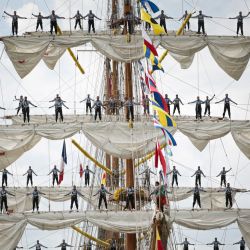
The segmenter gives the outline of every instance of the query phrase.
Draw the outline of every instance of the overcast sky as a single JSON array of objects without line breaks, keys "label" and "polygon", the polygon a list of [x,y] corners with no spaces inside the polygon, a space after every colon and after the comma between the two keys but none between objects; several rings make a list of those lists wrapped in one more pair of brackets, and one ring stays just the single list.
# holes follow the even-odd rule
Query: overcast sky
[{"label": "overcast sky", "polygon": [[[67,53],[61,58],[54,71],[49,70],[42,61],[28,76],[22,79],[17,75],[7,55],[4,51],[0,59],[0,106],[4,106],[8,111],[0,111],[0,116],[14,114],[17,103],[13,101],[14,96],[27,95],[30,100],[39,107],[31,110],[31,114],[52,114],[53,110],[48,109],[48,101],[54,98],[56,93],[60,93],[63,99],[67,101],[70,110],[64,111],[64,113],[73,114],[76,102],[76,113],[83,113],[83,105],[78,103],[89,93],[94,97],[99,94],[103,85],[103,71],[104,57],[98,53],[79,52],[79,60],[86,72],[85,76],[80,74]],[[250,118],[247,105],[250,93],[249,82],[249,65],[239,81],[234,81],[220,69],[211,56],[208,50],[204,49],[195,56],[192,66],[187,70],[181,70],[179,65],[169,55],[163,62],[165,73],[159,73],[155,75],[160,90],[163,94],[167,92],[172,99],[177,92],[185,104],[181,107],[182,115],[194,115],[194,107],[186,103],[195,99],[198,92],[203,100],[206,93],[215,94],[217,99],[222,99],[227,92],[232,99],[240,104],[238,107],[232,107],[232,118],[244,120]],[[178,133],[174,136],[179,146],[173,149],[173,160],[180,163],[177,167],[183,176],[179,180],[181,186],[192,186],[195,180],[190,177],[199,164],[208,177],[203,182],[205,187],[218,186],[218,178],[215,177],[223,166],[234,168],[227,180],[238,187],[250,189],[249,178],[250,174],[249,161],[239,150],[232,139],[231,135],[210,142],[203,152],[199,152],[183,134]],[[168,15],[177,19],[166,22],[169,30],[176,30],[181,23],[176,20],[181,17],[184,10],[202,10],[206,14],[217,18],[206,20],[206,30],[209,35],[235,35],[236,21],[225,19],[231,16],[236,16],[240,10],[245,14],[249,12],[250,0],[239,0],[235,1],[221,0],[216,1],[196,0],[173,0],[163,1],[154,1]],[[31,18],[31,14],[40,12],[44,15],[48,15],[53,8],[58,15],[69,17],[74,15],[78,9],[84,16],[91,9],[103,21],[96,21],[96,30],[102,30],[106,28],[107,12],[106,7],[108,0],[33,0],[0,0],[0,36],[11,35],[11,19],[2,15],[4,10],[11,13],[16,10],[19,15]],[[43,139],[33,149],[26,153],[13,164],[8,169],[16,175],[9,181],[14,186],[25,186],[25,177],[21,176],[27,169],[30,164],[38,174],[34,181],[37,186],[49,185],[49,177],[46,176],[54,163],[59,165],[62,146],[62,141],[50,141]],[[236,225],[223,229],[206,232],[183,229],[180,233],[176,228],[176,235],[177,241],[182,241],[184,236],[188,236],[190,241],[202,244],[210,242],[217,236],[220,241],[230,244],[240,239],[240,233]],[[39,238],[44,245],[52,246],[58,245],[63,237],[71,244],[72,230],[61,230],[57,232],[42,231],[29,227],[26,231],[19,245],[25,248],[30,247]],[[75,150],[69,140],[66,140],[68,156],[65,185],[82,184],[78,173],[80,162],[87,163],[85,159]],[[19,28],[20,34],[26,31],[34,31],[36,19],[19,20]],[[249,194],[237,195],[237,206],[249,208]],[[212,116],[222,116],[223,105],[212,105]],[[63,30],[70,30],[70,23],[67,19],[58,21]],[[51,203],[53,210],[60,209],[68,209],[69,201],[62,205]],[[250,35],[250,19],[245,19],[244,24],[245,35]],[[178,204],[181,208],[191,208],[192,198]],[[75,136],[90,151],[91,145],[80,135]],[[48,210],[48,202],[41,200],[41,210]],[[191,30],[197,30],[197,20],[191,20]],[[49,30],[49,20],[44,20],[44,30]],[[196,245],[194,249],[213,249],[200,245]],[[226,250],[236,249],[235,247],[225,246]],[[87,21],[84,21],[84,29],[87,29]],[[0,44],[0,53],[4,45]],[[90,48],[88,46],[84,46],[80,49]],[[71,28],[75,25],[72,20]],[[159,48],[160,54],[164,51]],[[78,48],[73,48],[75,53]]]}]

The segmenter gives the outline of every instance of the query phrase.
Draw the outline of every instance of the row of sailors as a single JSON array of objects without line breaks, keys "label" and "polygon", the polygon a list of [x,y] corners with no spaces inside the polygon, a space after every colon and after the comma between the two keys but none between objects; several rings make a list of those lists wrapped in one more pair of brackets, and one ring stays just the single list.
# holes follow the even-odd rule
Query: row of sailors
[{"label": "row of sailors", "polygon": [[[78,196],[82,197],[83,199],[84,195],[81,192],[77,190],[75,185],[74,184],[72,191],[68,192],[70,193],[65,194],[65,196],[71,196],[70,212],[72,211],[74,204],[78,213]],[[0,192],[0,197],[1,201],[0,206],[0,211],[2,214],[4,206],[7,214],[8,214],[8,202],[7,195],[14,196],[16,195],[6,190],[5,186],[2,186],[2,188]],[[107,201],[106,194],[112,195],[104,186],[102,183],[101,186],[99,190],[92,196],[96,196],[99,194],[98,208],[101,209],[102,202],[104,202],[106,211],[107,209]],[[36,186],[35,185],[33,192],[31,193],[27,193],[27,196],[32,195],[33,209],[33,213],[36,209],[39,214],[39,205],[40,195],[46,195],[46,194],[38,190]]]},{"label": "row of sailors", "polygon": [[[155,195],[156,204],[158,209],[164,212],[164,206],[168,206],[166,198],[167,193],[171,193],[174,191],[168,191],[166,185],[162,185],[157,181],[155,184],[155,189],[150,193],[149,198],[153,195]],[[232,193],[236,191],[237,192],[242,192],[241,190],[230,187],[230,183],[227,183],[227,186],[224,188],[217,191],[220,192],[225,192],[225,197],[226,203],[225,201],[226,208],[232,208],[233,204],[232,197]],[[135,189],[131,186],[126,189],[126,203],[125,210],[129,208],[131,210],[135,210]],[[112,195],[104,186],[102,183],[100,188],[93,196],[99,195],[98,209],[101,209],[102,202],[104,202],[105,208],[107,211],[107,201],[106,194]],[[196,184],[194,188],[186,192],[189,193],[193,192],[193,210],[196,204],[201,208],[200,192],[208,192]],[[71,200],[70,211],[72,211],[74,203],[78,213],[78,196],[85,197],[81,192],[77,190],[74,184],[72,191],[64,195],[67,196],[71,195]],[[27,193],[27,195],[32,195],[33,201],[33,213],[36,208],[39,213],[39,196],[42,195],[46,195],[46,194],[38,190],[36,185],[32,193]],[[10,192],[6,190],[5,186],[2,186],[2,190],[0,192],[1,204],[1,213],[3,210],[3,204],[7,213],[8,213],[7,195],[16,196]]]},{"label": "row of sailors", "polygon": [[[98,115],[100,121],[102,118],[102,107],[107,109],[108,114],[114,115],[119,113],[119,109],[123,107],[127,107],[127,112],[126,116],[127,120],[134,120],[134,105],[142,105],[144,109],[144,114],[149,115],[150,111],[150,99],[147,94],[143,99],[141,103],[134,101],[134,98],[125,98],[124,102],[117,100],[111,96],[107,102],[106,100],[104,105],[100,99],[97,95],[96,100],[92,99],[88,93],[86,98],[80,101],[79,103],[86,102],[86,114],[92,114],[92,109],[95,109],[95,115],[94,117],[96,121]],[[207,113],[210,118],[211,113],[211,102],[215,96],[215,95],[211,98],[207,97],[203,102],[198,95],[197,100],[187,103],[190,104],[195,103],[195,109],[196,119],[202,119],[202,104],[205,104],[205,108],[204,117]],[[36,107],[38,107],[31,102],[25,97],[21,96],[17,99],[15,95],[15,100],[19,101],[19,104],[17,108],[17,116],[19,112],[22,109],[24,124],[27,120],[28,124],[30,120],[30,110],[29,105]],[[55,107],[55,119],[57,123],[59,116],[61,121],[63,121],[63,116],[62,107],[69,109],[65,104],[66,101],[62,100],[58,93],[55,98],[48,102],[54,102],[54,105],[50,106],[49,108]],[[173,116],[177,110],[180,116],[180,104],[184,105],[182,101],[177,94],[175,98],[171,100],[166,93],[165,95],[165,99],[167,106],[169,115],[170,113],[170,105],[174,105],[173,112]],[[231,118],[231,113],[230,104],[231,102],[237,105],[236,101],[235,103],[226,93],[225,98],[215,103],[224,102],[224,106],[223,119],[228,111],[229,118]],[[94,103],[92,106],[92,101]]]},{"label": "row of sailors", "polygon": [[[214,250],[219,250],[219,246],[222,245],[222,246],[226,244],[224,244],[219,242],[217,238],[215,237],[214,241],[210,243],[205,244],[208,245],[212,245]],[[194,246],[195,244],[190,243],[187,239],[186,237],[185,239],[182,243],[178,243],[175,245],[183,245],[183,250],[189,250],[189,245],[193,245]],[[246,248],[245,249],[246,244],[244,238],[242,237],[241,236],[241,240],[237,242],[233,243],[233,245],[240,245],[240,250],[245,250]]]},{"label": "row of sailors", "polygon": [[[218,241],[219,240],[215,237],[214,241],[210,243],[205,244],[208,245],[212,245],[214,249],[215,250],[219,250],[219,246],[222,245],[226,245]],[[182,243],[178,243],[175,245],[183,245],[183,250],[189,250],[189,246],[192,245],[194,246],[195,244],[190,243],[187,239],[186,237],[185,239]],[[233,243],[233,245],[238,245],[240,246],[240,250],[245,250],[246,243],[245,242],[244,237],[241,237],[241,240],[237,242]],[[61,247],[61,250],[66,250],[68,246],[69,247],[73,247],[73,246],[65,242],[65,240],[63,240],[62,243],[55,247],[57,248]],[[40,250],[43,248],[48,248],[40,243],[38,239],[37,242],[33,247],[32,245],[29,249],[35,248],[35,250]],[[89,239],[88,243],[85,244],[78,247],[86,247],[83,249],[90,250],[91,250],[93,245]],[[111,242],[109,250],[117,250],[116,243],[116,242],[114,239]],[[16,249],[22,249],[22,247],[16,247]]]},{"label": "row of sailors", "polygon": [[[149,186],[150,188],[150,184],[151,174],[152,174],[156,175],[148,166],[144,171],[140,173],[140,175],[144,174],[144,187]],[[168,173],[166,174],[168,175],[172,174],[172,187],[173,187],[175,183],[178,188],[178,176],[182,176],[176,168],[176,166],[173,166],[173,169]],[[50,172],[48,175],[52,174],[52,184],[54,188],[55,182],[56,182],[57,186],[59,184],[58,173],[62,173],[61,172],[54,164],[54,167]],[[206,177],[200,167],[199,165],[198,168],[195,172],[191,177],[195,176],[195,185],[197,185],[201,186],[201,176],[202,176]],[[27,175],[27,181],[26,185],[28,188],[29,182],[33,187],[33,174],[37,176],[33,169],[32,169],[30,165],[27,171],[27,172],[22,175]],[[227,170],[223,167],[219,174],[218,173],[217,177],[221,176],[221,180],[220,185],[222,188],[223,184],[226,188],[226,174],[233,168],[231,168]],[[90,174],[91,174],[95,173],[93,171],[89,169],[88,164],[85,169],[81,173],[84,174],[85,180],[85,186],[89,186],[90,180]],[[8,186],[8,174],[13,176],[14,175],[7,170],[8,169],[4,169],[0,171],[1,173],[2,171],[2,186]]]},{"label": "row of sailors", "polygon": [[[57,167],[55,164],[53,168],[48,175],[52,174],[52,184],[54,188],[55,183],[55,181],[57,185],[59,184],[59,180],[58,176],[61,172]],[[28,187],[30,183],[33,188],[33,174],[37,176],[37,175],[31,167],[30,165],[28,169],[23,175],[23,176],[27,175],[27,179],[26,186]],[[93,171],[89,169],[88,164],[84,170],[83,170],[81,174],[84,174],[85,180],[85,186],[89,186],[90,178],[90,173],[94,174],[93,173]],[[2,171],[2,186],[8,186],[8,174],[12,176],[14,175],[7,170],[8,169],[4,169],[0,171],[1,173]]]},{"label": "row of sailors", "polygon": [[[51,15],[45,16],[42,15],[40,11],[38,15],[32,14],[35,17],[37,17],[37,21],[36,30],[37,31],[40,25],[40,27],[43,32],[43,24],[42,19],[50,19],[50,33],[52,34],[54,29],[57,35],[57,19],[66,19],[63,17],[56,15],[53,9]],[[76,14],[69,19],[75,19],[75,30],[78,24],[81,30],[82,28],[81,23],[81,19],[88,18],[88,33],[90,33],[91,27],[95,34],[95,25],[94,20],[96,19],[101,20],[90,10],[88,14],[84,16],[78,10]],[[128,24],[129,33],[132,34],[134,30],[134,25],[139,24],[141,20],[130,12],[125,15],[123,19],[123,23],[127,22]],[[205,24],[204,19],[213,17],[203,14],[201,10],[200,10],[198,15],[192,16],[191,18],[198,18],[198,34],[202,33],[205,34]],[[12,32],[13,36],[18,34],[18,19],[28,19],[25,17],[18,16],[15,10],[13,14],[9,14],[5,10],[4,13],[12,18]],[[238,16],[234,17],[230,17],[229,19],[237,19],[237,36],[241,31],[241,35],[243,35],[243,21],[250,13],[249,11],[246,15],[242,15],[242,12],[240,11]],[[155,19],[160,19],[160,26],[164,28],[165,33],[167,33],[166,23],[166,19],[173,19],[173,17],[167,16],[162,9],[160,16],[159,14]],[[186,10],[184,14],[179,20],[179,21],[187,19],[188,13]],[[114,17],[111,17],[111,28],[116,26],[117,21],[113,20]],[[150,30],[150,24],[146,22],[146,30]],[[190,22],[188,21],[185,27],[187,26],[189,31],[190,27]]]}]

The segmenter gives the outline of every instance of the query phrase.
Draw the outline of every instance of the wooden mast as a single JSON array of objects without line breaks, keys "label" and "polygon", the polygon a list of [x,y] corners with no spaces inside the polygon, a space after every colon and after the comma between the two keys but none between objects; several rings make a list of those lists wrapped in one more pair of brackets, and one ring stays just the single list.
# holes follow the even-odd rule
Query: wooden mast
[{"label": "wooden mast", "polygon": [[[132,72],[132,63],[126,63],[125,66],[125,96],[132,99],[133,97],[133,91]],[[126,187],[134,187],[134,173],[133,160],[131,159],[127,159],[126,162]],[[126,234],[126,240],[125,244],[127,250],[135,250],[136,248],[136,234]],[[132,12],[131,0],[124,0],[124,16],[128,15],[127,14]],[[128,32],[128,28],[126,24],[124,29],[126,36]]]}]

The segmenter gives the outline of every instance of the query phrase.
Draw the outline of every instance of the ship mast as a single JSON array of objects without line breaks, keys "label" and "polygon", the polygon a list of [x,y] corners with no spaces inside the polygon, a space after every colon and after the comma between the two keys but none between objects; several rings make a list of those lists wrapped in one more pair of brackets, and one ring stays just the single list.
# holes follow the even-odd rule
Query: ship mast
[{"label": "ship mast", "polygon": [[[125,66],[125,96],[132,99],[133,97],[133,91],[132,72],[132,63],[126,63]],[[126,162],[126,187],[134,187],[134,171],[133,160],[131,159],[127,159]],[[136,248],[136,234],[126,234],[126,239],[125,246],[126,244],[126,249],[131,250],[137,249]],[[124,0],[124,16],[128,15],[127,14],[132,12],[131,0]],[[126,24],[124,28],[124,32],[127,36],[128,30],[128,28]]]}]

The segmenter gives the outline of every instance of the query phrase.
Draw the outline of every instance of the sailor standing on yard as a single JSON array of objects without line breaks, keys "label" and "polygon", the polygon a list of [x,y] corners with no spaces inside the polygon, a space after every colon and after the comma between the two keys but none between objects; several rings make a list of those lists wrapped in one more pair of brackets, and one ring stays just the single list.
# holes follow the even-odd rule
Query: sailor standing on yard
[{"label": "sailor standing on yard", "polygon": [[248,12],[248,14],[244,16],[243,16],[241,11],[240,11],[238,16],[234,17],[230,17],[229,19],[237,19],[237,37],[240,29],[241,33],[242,37],[243,35],[243,19],[249,16],[250,12]]},{"label": "sailor standing on yard", "polygon": [[[186,10],[182,17],[178,20],[180,21],[182,20],[185,21],[188,15],[188,14],[187,10]],[[188,28],[189,31],[190,29],[190,21],[188,21],[184,28],[186,31],[186,25]]]},{"label": "sailor standing on yard", "polygon": [[83,170],[83,172],[85,176],[85,186],[89,186],[90,177],[90,173],[94,174],[94,172],[93,171],[89,169],[88,165],[87,164],[86,169]]},{"label": "sailor standing on yard", "polygon": [[8,176],[8,174],[12,176],[14,175],[7,170],[8,169],[4,169],[0,171],[1,173],[2,171],[2,185],[3,187],[5,183],[6,188],[8,186],[7,182]]},{"label": "sailor standing on yard", "polygon": [[127,111],[126,116],[127,121],[131,120],[130,119],[130,117],[133,122],[134,120],[134,105],[140,105],[140,103],[134,101],[134,98],[130,98],[132,97],[128,98],[124,103],[124,106],[127,107]]},{"label": "sailor standing on yard", "polygon": [[200,187],[201,187],[201,175],[203,175],[203,177],[206,177],[203,172],[200,168],[200,166],[198,166],[198,168],[195,172],[191,177],[193,177],[195,174],[195,185],[198,185],[198,182]]},{"label": "sailor standing on yard", "polygon": [[8,205],[7,198],[7,194],[12,196],[16,196],[15,195],[9,192],[5,189],[5,186],[3,186],[1,191],[0,191],[1,207],[1,211],[0,211],[2,214],[3,210],[3,204],[5,207],[6,213],[8,213]]},{"label": "sailor standing on yard", "polygon": [[38,214],[39,212],[39,194],[41,194],[45,195],[45,193],[40,192],[42,191],[37,190],[37,188],[35,185],[33,192],[31,193],[26,194],[28,195],[32,195],[33,209],[33,213],[35,209],[35,207],[36,207]]},{"label": "sailor standing on yard", "polygon": [[212,18],[212,16],[208,16],[203,14],[201,10],[200,10],[198,15],[190,17],[193,18],[198,18],[198,30],[197,34],[200,34],[200,30],[202,29],[202,33],[205,34],[205,29],[204,20],[205,16],[207,18]]},{"label": "sailor standing on yard", "polygon": [[65,19],[65,17],[61,17],[57,15],[56,15],[54,10],[53,9],[51,14],[52,15],[50,15],[46,17],[43,18],[50,19],[50,32],[52,36],[53,30],[54,28],[55,34],[57,34],[58,28],[57,23],[57,19]]},{"label": "sailor standing on yard", "polygon": [[169,175],[172,173],[173,174],[172,177],[172,188],[174,184],[174,182],[175,182],[178,188],[178,175],[181,176],[181,175],[177,169],[176,170],[176,166],[173,166],[173,170],[166,174]]},{"label": "sailor standing on yard", "polygon": [[33,186],[33,175],[34,173],[37,177],[37,175],[33,170],[31,167],[30,165],[26,173],[24,174],[23,175],[23,176],[27,174],[27,186],[26,184],[27,188],[30,180],[31,183],[32,188]]},{"label": "sailor standing on yard", "polygon": [[62,172],[58,170],[55,164],[54,167],[51,171],[50,171],[48,175],[51,175],[49,174],[53,173],[52,182],[53,188],[54,186],[55,180],[58,186],[59,183],[58,177],[58,173],[61,173]]},{"label": "sailor standing on yard", "polygon": [[205,105],[205,108],[204,117],[208,111],[208,115],[210,118],[210,102],[214,99],[215,95],[213,95],[213,97],[209,99],[208,95],[207,97],[206,95],[206,100],[204,101]]},{"label": "sailor standing on yard", "polygon": [[89,94],[88,94],[86,98],[79,102],[81,103],[85,101],[86,101],[86,114],[88,114],[88,110],[90,110],[90,114],[92,114],[91,103],[91,101],[95,101],[95,100],[91,98]]},{"label": "sailor standing on yard", "polygon": [[71,200],[70,211],[72,211],[73,206],[74,202],[78,213],[78,195],[82,197],[84,197],[84,195],[76,189],[76,187],[74,184],[72,191],[65,195],[66,196],[71,195]]},{"label": "sailor standing on yard", "polygon": [[22,95],[21,95],[19,99],[18,98],[17,99],[15,95],[15,100],[20,102],[19,103],[19,104],[17,108],[16,107],[17,111],[17,116],[19,112],[22,108],[22,106],[24,99]]},{"label": "sailor standing on yard", "polygon": [[170,104],[174,104],[173,103],[168,96],[168,94],[165,94],[165,99],[168,109],[168,114],[170,114]]},{"label": "sailor standing on yard", "polygon": [[40,243],[38,239],[37,242],[34,246],[33,246],[28,249],[36,248],[34,249],[37,250],[41,250],[43,246],[44,249],[45,248],[49,248],[45,246]]},{"label": "sailor standing on yard", "polygon": [[77,12],[78,13],[74,14],[76,15],[69,19],[74,19],[75,17],[75,24],[74,28],[75,30],[78,24],[81,30],[82,28],[81,23],[81,19],[83,19],[83,17],[81,13],[80,13],[78,9]]},{"label": "sailor standing on yard", "polygon": [[224,119],[226,111],[228,111],[229,118],[231,118],[230,103],[231,102],[235,104],[235,105],[239,105],[237,103],[232,100],[228,97],[228,94],[226,94],[224,99],[221,100],[215,103],[217,104],[224,101],[224,106],[223,117]]},{"label": "sailor standing on yard", "polygon": [[69,247],[75,247],[71,245],[70,245],[67,243],[66,243],[64,239],[63,239],[62,243],[55,247],[56,248],[61,248],[61,250],[66,250],[68,246]]},{"label": "sailor standing on yard", "polygon": [[175,245],[183,245],[183,250],[188,250],[189,249],[189,245],[196,245],[191,243],[187,240],[187,238],[185,238],[185,239],[182,243],[178,243]]},{"label": "sailor standing on yard", "polygon": [[105,188],[103,184],[101,184],[101,188],[97,191],[97,193],[92,196],[97,196],[95,195],[99,194],[99,200],[98,207],[100,211],[101,203],[102,205],[102,200],[104,200],[106,211],[107,209],[107,204],[106,193],[112,195],[112,193],[108,192],[106,188]]},{"label": "sailor standing on yard", "polygon": [[101,107],[103,107],[103,105],[101,101],[99,100],[99,96],[97,96],[97,98],[95,102],[94,103],[94,104],[91,108],[91,109],[95,108],[95,114],[94,118],[95,120],[97,119],[97,115],[99,115],[99,120],[103,119],[102,118],[101,113]]},{"label": "sailor standing on yard", "polygon": [[201,121],[202,119],[202,106],[200,106],[206,102],[202,101],[201,101],[199,96],[197,96],[197,100],[187,103],[190,104],[195,103],[196,105],[195,109],[196,115],[196,120],[200,119]]},{"label": "sailor standing on yard", "polygon": [[95,18],[99,20],[102,20],[96,16],[96,15],[92,13],[92,10],[89,10],[89,13],[85,16],[82,18],[86,19],[84,18],[88,17],[88,32],[89,34],[92,26],[92,30],[94,34],[95,32],[95,27],[94,20]]},{"label": "sailor standing on yard", "polygon": [[166,23],[166,19],[173,19],[173,18],[168,16],[164,14],[164,10],[161,10],[161,14],[154,19],[160,19],[160,26],[164,28],[165,32],[166,34],[167,32]]},{"label": "sailor standing on yard", "polygon": [[193,192],[193,203],[192,210],[194,210],[194,207],[197,201],[198,206],[201,208],[200,192],[206,192],[206,191],[199,187],[198,184],[196,184],[194,189],[191,190],[186,193],[190,193]]},{"label": "sailor standing on yard", "polygon": [[242,239],[238,242],[236,242],[232,245],[236,245],[239,244],[240,246],[240,250],[245,250],[245,241],[243,237],[240,238]]},{"label": "sailor standing on yard", "polygon": [[130,186],[130,187],[127,188],[126,193],[126,205],[124,209],[125,210],[129,208],[131,211],[131,209],[134,210],[135,208],[135,192],[134,188]]},{"label": "sailor standing on yard", "polygon": [[222,188],[223,182],[225,187],[226,187],[226,174],[230,171],[231,171],[232,168],[228,169],[230,170],[225,170],[225,168],[224,166],[222,170],[217,176],[217,177],[221,176],[221,181],[220,185]]},{"label": "sailor standing on yard", "polygon": [[173,115],[174,115],[177,108],[179,114],[180,116],[180,102],[183,106],[184,105],[180,98],[179,99],[178,94],[176,94],[176,98],[174,99],[172,103],[174,104]]},{"label": "sailor standing on yard", "polygon": [[15,10],[13,15],[12,15],[8,13],[5,11],[4,12],[5,14],[11,17],[12,17],[12,31],[13,37],[15,33],[17,37],[18,33],[18,19],[27,19],[26,17],[22,17],[18,15],[17,14]]},{"label": "sailor standing on yard", "polygon": [[211,243],[205,244],[208,245],[213,245],[214,246],[214,250],[219,250],[219,245],[226,245],[221,243],[217,240],[217,238],[215,238],[215,240]]},{"label": "sailor standing on yard", "polygon": [[58,118],[58,114],[60,114],[60,118],[63,123],[63,119],[62,106],[67,107],[65,108],[69,109],[64,103],[63,99],[62,101],[60,97],[58,97],[57,99],[56,97],[55,104],[49,107],[50,108],[55,107],[55,119],[57,123]]},{"label": "sailor standing on yard", "polygon": [[24,124],[26,121],[26,117],[27,119],[28,124],[30,121],[30,111],[29,104],[33,106],[33,107],[37,107],[37,106],[33,104],[28,100],[26,96],[25,95],[24,100],[22,103],[22,108],[23,116]]},{"label": "sailor standing on yard", "polygon": [[42,13],[40,11],[38,15],[36,15],[32,13],[33,16],[36,17],[37,17],[37,21],[36,30],[37,32],[39,25],[40,27],[43,32],[43,23],[42,19],[46,18],[40,14]]},{"label": "sailor standing on yard", "polygon": [[240,190],[233,188],[230,187],[230,183],[227,183],[227,187],[223,189],[218,191],[219,192],[225,192],[225,198],[226,202],[225,204],[226,208],[227,208],[231,209],[233,205],[232,197],[232,193],[233,191],[237,191],[240,192]]}]

